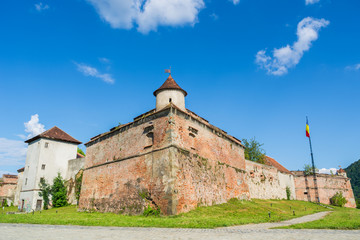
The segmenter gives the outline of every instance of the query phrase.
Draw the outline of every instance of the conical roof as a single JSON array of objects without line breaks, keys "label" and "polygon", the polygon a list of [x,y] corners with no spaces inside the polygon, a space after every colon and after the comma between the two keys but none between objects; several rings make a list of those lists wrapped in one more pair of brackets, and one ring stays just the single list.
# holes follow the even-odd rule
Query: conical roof
[{"label": "conical roof", "polygon": [[153,92],[154,96],[156,96],[160,91],[165,90],[173,89],[182,91],[183,92],[185,96],[187,96],[187,92],[180,87],[175,81],[170,74],[166,81],[164,82],[162,86],[155,91]]},{"label": "conical roof", "polygon": [[59,128],[55,126],[54,127],[32,138],[25,141],[25,143],[29,143],[40,138],[45,138],[50,139],[57,140],[74,143],[79,144],[81,144],[81,142],[75,139],[65,132]]}]

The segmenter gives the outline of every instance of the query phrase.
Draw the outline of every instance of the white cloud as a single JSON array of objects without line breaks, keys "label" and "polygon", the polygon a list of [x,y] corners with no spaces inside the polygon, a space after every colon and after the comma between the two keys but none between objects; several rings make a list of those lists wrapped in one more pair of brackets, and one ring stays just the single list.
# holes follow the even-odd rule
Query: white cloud
[{"label": "white cloud", "polygon": [[231,0],[229,1],[233,2],[234,5],[236,5],[240,3],[240,0]]},{"label": "white cloud", "polygon": [[338,169],[334,168],[327,168],[329,169],[325,168],[321,168],[320,170],[319,168],[319,173],[328,174],[336,174]]},{"label": "white cloud", "polygon": [[4,138],[0,138],[0,166],[23,166],[25,162],[27,148],[27,144],[26,144],[22,141],[15,140],[11,140]]},{"label": "white cloud", "polygon": [[107,64],[111,62],[110,61],[108,58],[102,57],[98,59],[100,60],[99,61],[102,63],[103,63]]},{"label": "white cloud", "polygon": [[210,17],[215,21],[219,19],[217,18],[219,18],[217,14],[213,13],[209,15],[211,16]]},{"label": "white cloud", "polygon": [[326,27],[329,23],[329,21],[322,19],[316,19],[309,17],[302,19],[298,24],[297,29],[297,41],[294,42],[292,46],[288,45],[284,47],[277,49],[275,48],[273,51],[273,56],[271,57],[266,54],[266,50],[260,50],[256,55],[256,63],[262,68],[266,70],[268,74],[277,75],[279,76],[287,73],[289,68],[296,66],[298,64],[304,53],[310,49],[312,42],[318,39],[318,32],[322,27]]},{"label": "white cloud", "polygon": [[138,31],[145,34],[151,31],[156,31],[159,26],[181,26],[188,25],[193,26],[197,21],[197,17],[201,9],[205,7],[204,0],[86,0],[94,6],[101,18],[110,24],[113,28],[128,29],[132,29],[136,23]]},{"label": "white cloud", "polygon": [[104,74],[99,72],[97,69],[82,63],[78,63],[74,62],[77,66],[77,70],[82,73],[86,76],[90,76],[101,79],[103,81],[107,83],[113,84],[115,81],[110,74],[104,73]]},{"label": "white cloud", "polygon": [[314,4],[319,2],[321,0],[305,0],[306,5]]},{"label": "white cloud", "polygon": [[349,66],[346,67],[345,70],[355,71],[360,70],[360,63],[358,64],[357,64]]},{"label": "white cloud", "polygon": [[35,4],[35,8],[38,12],[42,12],[41,11],[49,9],[49,5],[45,4],[44,5],[41,1],[40,3]]},{"label": "white cloud", "polygon": [[39,122],[39,115],[37,114],[33,114],[35,115],[32,115],[30,120],[29,121],[24,123],[25,127],[25,132],[29,133],[30,134],[26,137],[29,138],[30,138],[40,134],[41,133],[45,131],[44,125],[40,123]]}]

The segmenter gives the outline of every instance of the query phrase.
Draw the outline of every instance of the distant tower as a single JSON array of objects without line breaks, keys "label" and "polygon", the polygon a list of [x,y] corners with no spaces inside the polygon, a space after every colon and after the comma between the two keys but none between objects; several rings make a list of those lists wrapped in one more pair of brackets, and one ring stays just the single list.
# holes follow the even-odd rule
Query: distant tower
[{"label": "distant tower", "polygon": [[64,179],[66,175],[68,167],[68,161],[77,157],[77,146],[82,143],[75,139],[56,126],[24,142],[29,144],[28,145],[26,161],[23,176],[22,191],[21,189],[19,200],[19,210],[28,212],[34,210],[41,210],[43,206],[42,197],[39,196],[40,189],[39,188],[39,184],[42,177],[48,183],[52,184],[55,177],[60,173]]},{"label": "distant tower", "polygon": [[186,111],[185,104],[185,97],[187,96],[187,92],[180,87],[175,81],[172,77],[170,73],[169,76],[162,86],[159,88],[153,93],[156,98],[156,111],[158,111],[162,109],[171,103],[182,110]]}]

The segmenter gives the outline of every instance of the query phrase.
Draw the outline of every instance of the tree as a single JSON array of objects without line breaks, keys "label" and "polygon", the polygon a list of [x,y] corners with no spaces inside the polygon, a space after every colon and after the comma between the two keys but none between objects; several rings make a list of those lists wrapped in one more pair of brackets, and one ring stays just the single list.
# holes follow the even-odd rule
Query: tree
[{"label": "tree", "polygon": [[249,140],[245,139],[242,139],[242,141],[245,147],[245,159],[260,163],[264,164],[265,162],[265,151],[260,147],[264,145],[255,140],[255,137]]},{"label": "tree", "polygon": [[61,176],[59,172],[58,175],[58,176],[54,178],[53,183],[52,187],[51,185],[51,189],[52,203],[53,207],[60,207],[68,205],[67,200],[67,190],[65,186],[65,182]]},{"label": "tree", "polygon": [[[311,175],[313,175],[314,171],[313,173],[313,169],[311,165],[309,164],[305,164],[304,167],[304,173],[306,176]],[[315,166],[315,173],[319,171],[318,170]]]},{"label": "tree", "polygon": [[50,198],[51,192],[51,188],[49,184],[48,184],[44,178],[41,178],[40,180],[39,187],[40,189],[39,196],[43,198],[44,208],[46,210],[48,209]]},{"label": "tree", "polygon": [[85,156],[85,154],[82,149],[81,150],[78,146],[77,150],[77,154],[78,153],[82,155]]},{"label": "tree", "polygon": [[351,185],[353,189],[353,190],[357,205],[357,208],[360,208],[360,159],[357,161],[356,161],[343,170],[345,170],[347,174],[347,175],[351,180]]}]

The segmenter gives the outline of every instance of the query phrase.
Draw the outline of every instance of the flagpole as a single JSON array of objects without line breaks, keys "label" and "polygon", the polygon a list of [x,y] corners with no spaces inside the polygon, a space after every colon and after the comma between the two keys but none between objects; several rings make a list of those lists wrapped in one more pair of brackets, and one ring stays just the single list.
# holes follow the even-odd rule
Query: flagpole
[{"label": "flagpole", "polygon": [[[310,149],[312,164],[313,178],[314,182],[315,194],[315,201],[318,203],[320,203],[319,195],[318,191],[317,178],[315,170],[315,167],[314,160],[312,146],[310,133],[309,136],[309,141]],[[306,117],[306,121],[308,125],[308,117]]]}]

